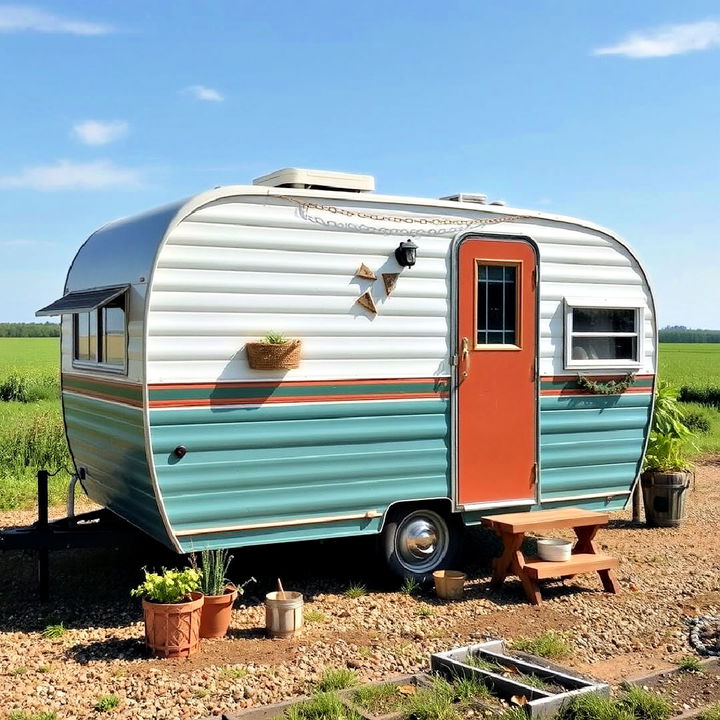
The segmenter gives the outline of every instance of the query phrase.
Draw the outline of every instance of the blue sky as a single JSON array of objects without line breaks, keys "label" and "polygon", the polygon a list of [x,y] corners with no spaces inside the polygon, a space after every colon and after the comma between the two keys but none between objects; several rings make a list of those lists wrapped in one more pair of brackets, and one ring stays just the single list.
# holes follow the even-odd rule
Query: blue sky
[{"label": "blue sky", "polygon": [[272,2],[100,1],[0,5],[0,321],[32,321],[34,310],[61,294],[66,269],[80,243],[102,223],[222,184],[243,183],[279,167],[300,166],[374,174],[380,192],[436,197],[460,191],[483,192],[510,204],[583,217],[614,229],[630,242],[647,267],[656,293],[661,323],[720,328],[720,7],[716,1],[612,0],[601,4],[568,0],[409,1],[348,3],[313,0],[276,0]]}]

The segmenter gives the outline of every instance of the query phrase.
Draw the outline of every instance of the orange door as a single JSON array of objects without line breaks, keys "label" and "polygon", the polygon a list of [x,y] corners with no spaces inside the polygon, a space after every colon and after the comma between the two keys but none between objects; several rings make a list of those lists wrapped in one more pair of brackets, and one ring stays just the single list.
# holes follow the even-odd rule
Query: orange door
[{"label": "orange door", "polygon": [[533,247],[525,241],[497,240],[471,237],[462,242],[459,252],[458,381],[458,483],[457,502],[463,506],[497,501],[528,500],[535,498],[536,468],[537,396],[535,363],[536,347],[536,256]]}]

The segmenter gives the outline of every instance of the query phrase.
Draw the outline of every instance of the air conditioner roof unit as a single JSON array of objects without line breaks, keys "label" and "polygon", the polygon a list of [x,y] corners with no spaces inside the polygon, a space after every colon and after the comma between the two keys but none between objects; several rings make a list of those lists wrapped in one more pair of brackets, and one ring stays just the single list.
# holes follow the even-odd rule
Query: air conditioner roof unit
[{"label": "air conditioner roof unit", "polygon": [[487,194],[471,193],[457,193],[452,195],[442,197],[438,199],[459,202],[487,204]]},{"label": "air conditioner roof unit", "polygon": [[354,174],[331,171],[296,168],[285,168],[257,178],[253,180],[253,184],[273,187],[327,189],[341,190],[355,192],[373,192],[375,188],[375,178],[369,175]]}]

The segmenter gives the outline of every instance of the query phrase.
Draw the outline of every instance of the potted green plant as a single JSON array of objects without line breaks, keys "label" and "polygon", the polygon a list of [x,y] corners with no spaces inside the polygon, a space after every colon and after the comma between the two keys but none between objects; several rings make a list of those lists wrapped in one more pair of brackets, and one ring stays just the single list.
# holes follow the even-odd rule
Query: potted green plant
[{"label": "potted green plant", "polygon": [[144,616],[146,645],[154,654],[164,657],[189,657],[199,650],[201,612],[204,599],[203,594],[199,591],[202,574],[199,569],[193,567],[177,570],[163,568],[160,573],[152,573],[144,569],[145,579],[139,586],[131,591],[131,595],[142,598]]},{"label": "potted green plant", "polygon": [[[232,606],[239,594],[243,593],[243,586],[237,587],[230,582],[226,576],[233,557],[225,550],[203,550],[200,554],[201,574],[200,588],[205,598],[201,613],[200,638],[207,638],[224,637],[228,631],[232,615]],[[197,568],[197,559],[194,553],[191,557],[191,565]]]},{"label": "potted green plant", "polygon": [[688,454],[695,446],[693,440],[694,434],[685,423],[685,415],[677,399],[677,392],[667,382],[659,382],[656,390],[654,411],[649,439],[643,463],[644,470],[641,476],[641,480],[647,525],[654,527],[676,527],[680,524],[684,514],[684,495],[690,484],[693,466]]},{"label": "potted green plant", "polygon": [[274,331],[269,331],[261,341],[245,343],[248,361],[250,368],[263,370],[272,369],[291,369],[299,367],[301,356],[302,342],[298,339],[289,339]]}]

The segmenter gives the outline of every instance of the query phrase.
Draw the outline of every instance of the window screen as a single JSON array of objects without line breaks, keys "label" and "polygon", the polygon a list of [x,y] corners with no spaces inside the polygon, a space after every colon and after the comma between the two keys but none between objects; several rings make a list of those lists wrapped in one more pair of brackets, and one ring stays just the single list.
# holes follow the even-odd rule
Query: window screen
[{"label": "window screen", "polygon": [[517,299],[518,269],[517,265],[486,264],[478,264],[477,311],[477,345],[517,345],[517,316],[518,304]]},{"label": "window screen", "polygon": [[639,362],[638,341],[639,310],[633,308],[605,308],[569,307],[568,323],[570,347],[570,357],[572,361],[586,362],[590,364],[602,364],[602,361],[624,361]]}]

